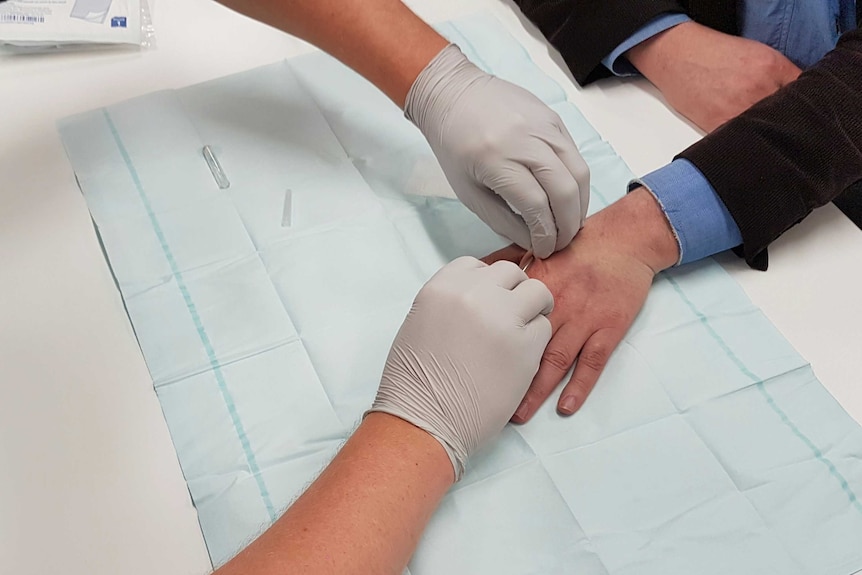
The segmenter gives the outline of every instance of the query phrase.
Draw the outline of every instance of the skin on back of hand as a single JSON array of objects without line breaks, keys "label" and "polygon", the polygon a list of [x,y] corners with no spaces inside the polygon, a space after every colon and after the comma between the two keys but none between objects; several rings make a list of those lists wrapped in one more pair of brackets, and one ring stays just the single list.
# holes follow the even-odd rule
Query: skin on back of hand
[{"label": "skin on back of hand", "polygon": [[703,130],[709,132],[743,112],[756,103],[797,78],[802,71],[783,55],[771,47],[756,41],[725,34],[693,22],[686,22],[669,29],[645,41],[629,50],[625,55],[633,65],[660,90],[669,104],[677,111]]}]

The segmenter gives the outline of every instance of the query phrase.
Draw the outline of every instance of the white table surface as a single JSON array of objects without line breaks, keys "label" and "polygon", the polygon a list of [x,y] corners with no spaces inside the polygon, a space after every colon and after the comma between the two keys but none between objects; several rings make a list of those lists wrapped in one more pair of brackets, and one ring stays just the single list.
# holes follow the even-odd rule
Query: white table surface
[{"label": "white table surface", "polygon": [[[176,88],[266,64],[309,50],[307,44],[237,15],[207,0],[161,0],[153,7],[158,47],[138,53],[110,52],[0,58],[0,393],[0,572],[23,574],[197,574],[209,571],[209,563],[196,518],[152,384],[54,125],[61,118],[160,89]],[[719,259],[798,351],[811,362],[822,382],[857,421],[862,421],[862,337],[858,326],[862,313],[862,234],[830,204],[773,245],[769,273],[751,271],[732,255]],[[671,113],[644,81],[610,81],[580,91],[558,65],[561,60],[504,0],[415,0],[408,3],[429,21],[439,21],[485,9],[492,11],[527,46],[537,63],[568,88],[569,96],[638,174],[656,168],[699,136],[692,128]]]}]

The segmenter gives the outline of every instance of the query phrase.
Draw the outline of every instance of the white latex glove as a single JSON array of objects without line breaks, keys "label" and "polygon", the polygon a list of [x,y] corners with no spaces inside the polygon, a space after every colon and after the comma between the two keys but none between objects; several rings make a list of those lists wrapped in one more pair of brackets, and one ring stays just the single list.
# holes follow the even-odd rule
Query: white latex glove
[{"label": "white latex glove", "polygon": [[462,476],[468,456],[500,432],[514,413],[538,369],[543,352],[551,337],[551,325],[546,316],[553,309],[553,296],[543,283],[529,278],[516,264],[501,261],[489,266],[472,257],[461,257],[438,271],[420,291],[391,348],[376,399],[370,411],[384,412],[399,417],[428,432],[442,444],[451,459],[457,481]]},{"label": "white latex glove", "polygon": [[526,249],[531,249],[537,258],[544,258],[568,246],[584,222],[589,202],[589,170],[570,135],[558,115],[528,91],[481,71],[468,60],[455,45],[450,45],[437,55],[419,75],[408,93],[404,113],[424,134],[459,199],[495,231]]}]

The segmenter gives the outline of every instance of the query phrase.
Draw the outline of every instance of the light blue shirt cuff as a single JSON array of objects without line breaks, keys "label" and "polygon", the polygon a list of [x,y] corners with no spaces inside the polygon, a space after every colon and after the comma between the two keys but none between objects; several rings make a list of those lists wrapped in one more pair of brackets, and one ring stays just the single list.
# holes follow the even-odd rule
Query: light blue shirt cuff
[{"label": "light blue shirt cuff", "polygon": [[680,248],[680,259],[676,265],[692,262],[740,245],[743,241],[740,232],[729,212],[704,175],[689,160],[677,159],[670,164],[631,183],[629,189],[642,185],[655,196],[670,224]]},{"label": "light blue shirt cuff", "polygon": [[646,24],[613,50],[613,51],[601,61],[612,73],[618,76],[629,76],[638,74],[636,68],[630,64],[623,54],[631,48],[660,33],[679,24],[690,21],[688,15],[676,13],[677,14],[664,14],[657,17]]}]

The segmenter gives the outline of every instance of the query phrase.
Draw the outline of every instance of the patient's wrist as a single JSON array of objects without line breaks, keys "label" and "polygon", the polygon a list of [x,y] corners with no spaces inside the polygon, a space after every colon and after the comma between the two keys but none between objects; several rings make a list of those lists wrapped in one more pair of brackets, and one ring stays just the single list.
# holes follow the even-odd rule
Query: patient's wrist
[{"label": "patient's wrist", "polygon": [[696,34],[700,25],[694,22],[686,22],[661,32],[634,46],[625,53],[627,60],[644,76],[654,83],[662,70],[666,70],[671,67],[671,59],[679,50],[679,42],[685,42],[685,37],[693,33]]},{"label": "patient's wrist", "polygon": [[617,247],[646,265],[656,273],[675,265],[679,259],[679,245],[668,221],[655,197],[643,187],[635,189],[620,200],[588,219],[581,233],[597,234],[601,236],[601,241],[613,243]]}]

